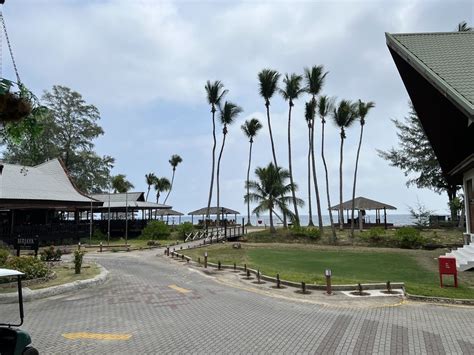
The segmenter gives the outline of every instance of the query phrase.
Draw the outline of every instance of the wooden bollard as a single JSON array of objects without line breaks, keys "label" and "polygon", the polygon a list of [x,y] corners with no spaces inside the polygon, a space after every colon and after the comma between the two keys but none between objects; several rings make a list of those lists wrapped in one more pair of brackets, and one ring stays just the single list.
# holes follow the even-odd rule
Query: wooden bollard
[{"label": "wooden bollard", "polygon": [[201,260],[199,256],[198,259],[198,264],[201,265]]},{"label": "wooden bollard", "polygon": [[392,293],[392,289],[390,281],[387,281],[386,285],[387,291],[388,293]]},{"label": "wooden bollard", "polygon": [[302,293],[306,293],[306,283],[305,282],[301,282]]},{"label": "wooden bollard", "polygon": [[260,280],[260,272],[258,269],[257,274],[257,279],[258,283],[262,282]]},{"label": "wooden bollard", "polygon": [[102,254],[102,248],[103,246],[101,241],[99,245],[100,247],[100,251]]},{"label": "wooden bollard", "polygon": [[250,279],[250,272],[247,268],[247,270],[246,274],[248,279]]},{"label": "wooden bollard", "polygon": [[234,263],[233,266],[233,270],[236,271],[236,263]]},{"label": "wooden bollard", "polygon": [[80,252],[81,248],[81,242],[78,242],[78,249]]},{"label": "wooden bollard", "polygon": [[207,268],[208,256],[206,251],[204,258],[204,267]]},{"label": "wooden bollard", "polygon": [[244,264],[244,272],[247,272],[247,266],[248,265]]},{"label": "wooden bollard", "polygon": [[280,274],[279,276],[278,272],[276,276],[277,288],[281,288]]},{"label": "wooden bollard", "polygon": [[184,262],[184,254],[183,255],[182,253],[181,258]]},{"label": "wooden bollard", "polygon": [[221,261],[218,261],[218,270],[221,270]]},{"label": "wooden bollard", "polygon": [[363,291],[363,288],[361,284],[359,282],[358,284],[358,289],[359,295],[362,295]]}]

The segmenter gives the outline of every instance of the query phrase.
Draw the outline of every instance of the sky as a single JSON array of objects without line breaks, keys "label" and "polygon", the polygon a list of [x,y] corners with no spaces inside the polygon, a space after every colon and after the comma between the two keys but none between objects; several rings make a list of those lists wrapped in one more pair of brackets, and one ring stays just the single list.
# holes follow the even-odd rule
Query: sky
[{"label": "sky", "polygon": [[[448,214],[447,197],[427,190],[406,186],[407,176],[377,155],[376,149],[386,150],[399,145],[392,119],[402,119],[408,113],[408,96],[385,42],[384,33],[434,32],[453,31],[461,20],[473,25],[474,7],[471,1],[391,0],[351,1],[255,1],[49,0],[7,0],[3,12],[22,81],[38,96],[55,85],[63,85],[81,93],[85,100],[99,109],[105,134],[95,141],[97,153],[112,156],[117,160],[112,174],[124,174],[135,186],[135,191],[146,191],[145,174],[150,173],[171,178],[170,156],[177,153],[184,159],[177,169],[173,190],[167,203],[184,213],[206,206],[211,172],[212,122],[204,88],[207,80],[221,80],[229,91],[225,98],[242,106],[244,111],[229,129],[221,167],[221,205],[245,212],[244,193],[249,145],[240,128],[244,121],[256,117],[264,126],[255,140],[251,169],[268,164],[272,158],[264,102],[258,93],[257,73],[267,67],[281,72],[302,74],[305,67],[322,64],[328,73],[322,93],[340,99],[375,101],[376,107],[368,114],[360,157],[356,196],[364,196],[394,205],[402,215],[419,202],[440,214]],[[310,98],[303,94],[295,103],[292,120],[292,156],[295,181],[299,185],[298,196],[307,201],[307,128],[304,118],[304,103]],[[276,94],[271,103],[272,126],[279,165],[288,166],[287,127],[288,104]],[[325,151],[329,169],[331,199],[334,204],[339,201],[339,133],[330,121],[327,125]],[[344,201],[351,198],[354,165],[359,135],[359,125],[347,130],[343,163]],[[318,180],[321,193],[325,192],[323,168],[319,153],[320,129],[318,124],[316,135]],[[12,75],[5,45],[3,51],[3,75]],[[218,150],[222,139],[222,127],[218,125]],[[326,211],[326,199],[321,197],[322,209]],[[307,214],[307,203],[300,213]]]}]

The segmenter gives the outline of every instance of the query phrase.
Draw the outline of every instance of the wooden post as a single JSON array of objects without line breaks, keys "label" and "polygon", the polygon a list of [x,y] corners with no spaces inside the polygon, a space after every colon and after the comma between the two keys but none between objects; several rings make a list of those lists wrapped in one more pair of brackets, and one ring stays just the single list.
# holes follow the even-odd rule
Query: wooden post
[{"label": "wooden post", "polygon": [[362,213],[360,209],[358,211],[359,227],[359,231],[361,231],[362,233],[363,227]]},{"label": "wooden post", "polygon": [[386,207],[384,207],[384,228],[387,229],[387,220],[386,211]]}]

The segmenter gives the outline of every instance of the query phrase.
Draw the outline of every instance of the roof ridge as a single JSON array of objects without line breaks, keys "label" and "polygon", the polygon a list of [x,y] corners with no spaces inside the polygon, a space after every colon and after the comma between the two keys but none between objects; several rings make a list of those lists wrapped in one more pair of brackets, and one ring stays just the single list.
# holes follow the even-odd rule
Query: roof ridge
[{"label": "roof ridge", "polygon": [[449,32],[445,31],[447,32],[423,32],[415,33],[417,32],[399,33],[392,33],[386,32],[393,36],[403,36],[422,35],[465,35],[469,34],[473,35],[474,31],[453,31]]}]

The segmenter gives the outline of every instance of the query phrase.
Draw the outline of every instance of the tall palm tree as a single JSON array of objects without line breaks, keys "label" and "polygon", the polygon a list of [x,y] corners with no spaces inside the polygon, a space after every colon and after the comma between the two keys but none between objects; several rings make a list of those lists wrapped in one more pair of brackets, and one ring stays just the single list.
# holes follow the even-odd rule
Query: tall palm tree
[{"label": "tall palm tree", "polygon": [[[251,162],[252,154],[252,150],[254,139],[260,129],[263,127],[259,120],[255,118],[250,119],[252,120],[246,120],[244,124],[240,127],[246,136],[249,140],[250,145],[249,146],[249,159],[247,173],[246,183],[247,191],[247,196],[250,193],[248,184],[250,176]],[[247,201],[247,209],[248,215],[247,222],[247,226],[251,226],[250,213],[250,201]]]},{"label": "tall palm tree", "polygon": [[211,107],[212,121],[213,130],[212,131],[213,137],[212,160],[212,167],[209,194],[206,215],[206,220],[208,220],[210,216],[210,209],[212,197],[215,171],[215,154],[216,144],[215,121],[215,116],[216,108],[219,104],[222,99],[227,92],[227,90],[224,90],[224,86],[222,82],[218,81],[211,82],[207,81],[205,88],[207,94],[207,98],[208,102]]},{"label": "tall palm tree", "polygon": [[[320,94],[324,83],[325,78],[329,72],[324,72],[324,66],[314,66],[311,68],[305,68],[306,90],[312,97],[315,112],[317,105],[316,96]],[[317,207],[318,215],[318,224],[321,235],[325,234],[324,233],[321,206],[319,191],[319,185],[318,187],[316,168],[314,153],[314,131],[315,127],[314,120],[314,115],[313,120],[310,129],[309,137],[310,143],[309,143],[311,152],[310,155],[312,166],[312,172],[315,189]]]},{"label": "tall palm tree", "polygon": [[365,103],[359,99],[357,103],[357,116],[359,120],[360,124],[360,134],[359,141],[356,158],[355,168],[354,173],[353,188],[352,192],[351,221],[351,238],[354,238],[354,208],[355,200],[356,182],[358,166],[361,144],[362,144],[363,132],[365,124],[365,119],[368,113],[371,109],[375,107],[375,103],[371,101]]},{"label": "tall palm tree", "polygon": [[274,165],[278,167],[277,159],[276,157],[275,148],[272,131],[271,125],[270,110],[269,111],[270,104],[270,100],[278,88],[278,82],[281,75],[277,71],[269,69],[263,69],[258,75],[260,90],[260,94],[265,101],[266,112],[267,116],[267,121],[271,143],[272,152]]},{"label": "tall palm tree", "polygon": [[134,185],[125,178],[127,177],[123,174],[119,174],[117,175],[112,177],[111,182],[114,193],[125,193],[129,191],[130,189],[134,188]]},{"label": "tall palm tree", "polygon": [[162,192],[168,191],[171,187],[171,183],[170,183],[169,179],[165,178],[166,177],[162,177],[156,179],[154,187],[155,187],[156,193],[156,203],[159,203],[159,199]]},{"label": "tall palm tree", "polygon": [[292,107],[294,106],[294,102],[304,90],[301,86],[302,76],[293,73],[292,75],[286,74],[283,82],[285,85],[283,89],[280,89],[280,92],[283,97],[288,103],[289,107],[288,116],[288,146],[289,166],[289,170],[291,186],[293,187],[292,192],[294,211],[294,221],[295,225],[299,226],[300,222],[298,210],[298,206],[294,187],[295,187],[293,176],[292,164],[291,141],[291,119]]},{"label": "tall palm tree", "polygon": [[340,180],[339,189],[340,196],[339,213],[339,222],[340,230],[343,230],[344,217],[343,212],[343,205],[342,207],[343,199],[343,148],[344,140],[346,137],[345,130],[351,126],[354,122],[357,117],[357,105],[347,100],[341,100],[338,106],[333,109],[332,113],[332,117],[334,122],[340,129],[340,136],[341,140],[340,147],[340,155],[339,176]]},{"label": "tall palm tree", "polygon": [[321,132],[321,155],[325,171],[326,191],[327,197],[328,209],[332,234],[332,243],[337,243],[336,229],[335,229],[331,207],[330,197],[329,182],[328,170],[326,161],[324,153],[324,148],[325,128],[326,118],[333,109],[334,105],[334,99],[323,95],[319,97],[318,106],[318,112],[321,118],[321,123],[322,127]]},{"label": "tall palm tree", "polygon": [[[259,84],[259,92],[262,97],[265,101],[266,112],[267,116],[267,121],[271,143],[272,153],[274,166],[278,167],[272,131],[270,113],[269,106],[270,108],[270,100],[278,89],[278,82],[281,75],[278,71],[270,69],[264,69],[258,74]],[[283,211],[283,224],[286,229],[287,226],[287,220],[286,215]]]},{"label": "tall palm tree", "polygon": [[312,99],[305,104],[305,117],[308,127],[308,148],[307,165],[308,181],[307,179],[308,185],[308,205],[309,217],[308,226],[314,226],[312,215],[312,211],[311,188],[311,165],[312,147],[311,142],[312,144],[312,128],[314,124],[315,113],[316,105],[316,100]]},{"label": "tall palm tree", "polygon": [[[295,219],[294,214],[287,207],[289,202],[293,200],[293,198],[287,195],[297,188],[290,183],[286,184],[289,177],[289,171],[274,166],[271,162],[266,168],[258,167],[255,172],[259,181],[247,181],[247,188],[253,191],[246,194],[245,199],[246,202],[258,202],[257,206],[253,211],[258,217],[262,212],[269,211],[270,221],[270,231],[275,234],[276,230],[274,226],[273,214],[276,214],[275,209],[279,209],[284,213]],[[304,203],[300,198],[295,201],[302,207]]]},{"label": "tall palm tree", "polygon": [[220,150],[218,159],[216,179],[217,191],[217,216],[216,218],[218,224],[219,220],[220,198],[220,165],[222,157],[225,144],[226,138],[228,132],[227,127],[233,123],[239,114],[243,111],[242,108],[231,102],[226,101],[223,106],[220,110],[220,120],[223,125],[223,136],[222,145]]},{"label": "tall palm tree", "polygon": [[466,22],[467,21],[463,21],[458,24],[457,32],[468,32],[473,30],[472,27],[469,27]]},{"label": "tall palm tree", "polygon": [[175,154],[173,155],[172,155],[169,161],[169,162],[172,167],[172,174],[171,185],[166,197],[164,201],[164,204],[166,204],[168,198],[173,187],[174,180],[175,174],[176,169],[179,164],[183,161],[181,157],[179,155]]},{"label": "tall palm tree", "polygon": [[146,183],[148,187],[147,188],[146,200],[148,201],[149,191],[150,193],[151,186],[155,184],[157,178],[155,174],[154,173],[150,173],[145,175]]}]

